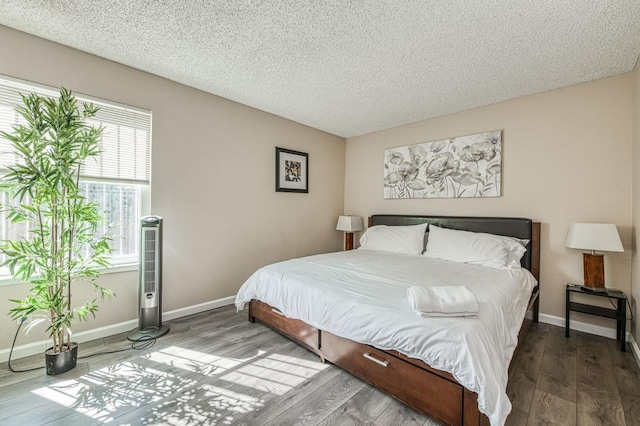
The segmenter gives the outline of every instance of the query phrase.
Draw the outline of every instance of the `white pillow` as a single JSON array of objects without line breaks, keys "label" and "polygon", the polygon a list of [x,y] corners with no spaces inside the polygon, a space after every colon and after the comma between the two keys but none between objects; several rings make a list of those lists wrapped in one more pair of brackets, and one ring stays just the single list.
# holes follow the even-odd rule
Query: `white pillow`
[{"label": "white pillow", "polygon": [[424,238],[427,224],[404,226],[397,226],[377,225],[368,228],[360,239],[360,249],[390,252],[411,255],[420,255],[424,247]]},{"label": "white pillow", "polygon": [[529,241],[491,234],[455,230],[443,228],[431,225],[429,229],[429,238],[424,256],[446,260],[473,264],[503,269],[517,269],[521,267],[520,261],[526,250],[525,246]]}]

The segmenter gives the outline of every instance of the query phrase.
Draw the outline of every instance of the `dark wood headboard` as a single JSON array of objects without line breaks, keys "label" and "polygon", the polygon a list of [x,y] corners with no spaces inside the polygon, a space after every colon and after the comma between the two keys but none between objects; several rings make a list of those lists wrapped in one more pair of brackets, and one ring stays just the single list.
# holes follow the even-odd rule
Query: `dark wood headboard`
[{"label": "dark wood headboard", "polygon": [[475,232],[482,232],[531,240],[521,261],[522,266],[531,271],[535,278],[539,281],[540,231],[540,222],[534,222],[530,219],[497,217],[473,217],[439,216],[397,215],[372,215],[369,219],[369,226],[380,225],[396,226],[401,225],[414,225],[427,223],[445,228]]}]

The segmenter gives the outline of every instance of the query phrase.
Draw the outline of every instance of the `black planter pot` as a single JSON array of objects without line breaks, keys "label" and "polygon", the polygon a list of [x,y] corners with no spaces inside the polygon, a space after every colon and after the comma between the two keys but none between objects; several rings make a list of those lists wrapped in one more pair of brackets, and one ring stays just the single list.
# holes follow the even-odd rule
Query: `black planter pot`
[{"label": "black planter pot", "polygon": [[58,353],[49,353],[53,348],[49,348],[45,353],[46,369],[46,375],[56,375],[64,373],[76,367],[77,360],[78,344],[72,341],[71,345],[71,349]]}]

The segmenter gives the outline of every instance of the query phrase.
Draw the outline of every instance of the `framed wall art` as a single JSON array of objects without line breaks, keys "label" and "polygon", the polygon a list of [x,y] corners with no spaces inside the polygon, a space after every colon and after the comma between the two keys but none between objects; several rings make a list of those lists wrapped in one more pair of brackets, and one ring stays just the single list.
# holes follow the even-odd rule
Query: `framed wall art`
[{"label": "framed wall art", "polygon": [[384,199],[435,198],[501,197],[502,155],[501,129],[482,133],[387,149],[384,154]]},{"label": "framed wall art", "polygon": [[282,148],[276,146],[276,192],[289,192],[308,193],[308,153],[300,152]]}]

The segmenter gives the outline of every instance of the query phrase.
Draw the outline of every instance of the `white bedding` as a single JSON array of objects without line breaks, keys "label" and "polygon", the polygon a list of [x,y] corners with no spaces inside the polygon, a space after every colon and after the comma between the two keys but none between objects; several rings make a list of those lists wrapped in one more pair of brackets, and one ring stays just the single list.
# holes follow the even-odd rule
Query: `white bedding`
[{"label": "white bedding", "polygon": [[[260,300],[279,309],[287,317],[299,319],[312,326],[352,340],[382,349],[394,349],[410,357],[421,359],[434,368],[451,373],[463,387],[478,393],[479,410],[488,416],[492,425],[502,425],[512,408],[506,393],[508,366],[517,342],[517,337],[535,281],[534,277],[525,269],[514,270],[498,269],[421,257],[364,250],[352,250],[295,259],[266,266],[256,271],[243,285],[236,296],[236,305],[239,311],[252,299]],[[442,285],[464,285],[475,294],[479,307],[478,318],[421,318],[411,309],[405,293],[410,286],[438,286]]]}]

